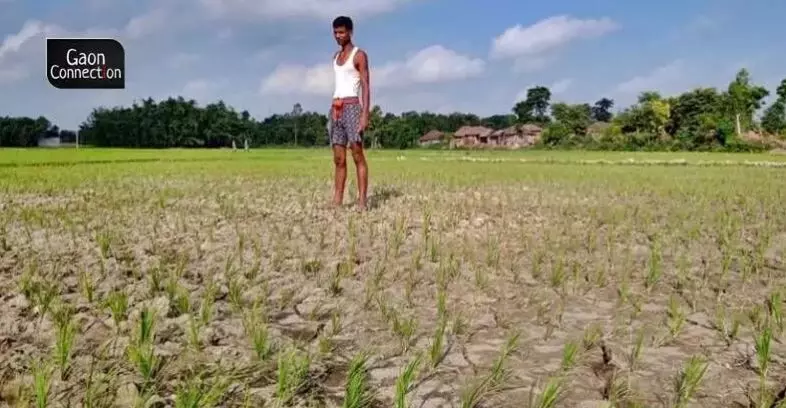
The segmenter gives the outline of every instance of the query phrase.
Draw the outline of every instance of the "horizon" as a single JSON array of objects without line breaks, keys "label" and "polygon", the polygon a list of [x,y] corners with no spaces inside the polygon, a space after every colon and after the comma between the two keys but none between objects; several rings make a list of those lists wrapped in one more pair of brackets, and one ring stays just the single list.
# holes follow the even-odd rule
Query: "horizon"
[{"label": "horizon", "polygon": [[[742,4],[727,0],[708,5],[663,2],[656,5],[628,5],[602,0],[586,3],[564,0],[547,4],[526,5],[510,0],[499,0],[497,10],[467,1],[423,0],[335,0],[320,7],[304,2],[252,6],[237,0],[205,0],[186,9],[182,0],[107,3],[103,0],[78,0],[68,5],[52,5],[45,1],[0,0],[0,22],[5,29],[0,47],[0,116],[44,116],[63,129],[77,129],[95,107],[126,106],[148,98],[158,101],[181,96],[202,106],[220,101],[240,112],[246,109],[256,120],[288,112],[296,102],[306,111],[326,113],[332,84],[328,59],[335,48],[329,25],[335,15],[347,14],[355,20],[355,43],[368,51],[371,63],[372,102],[386,112],[474,113],[481,117],[509,113],[526,89],[542,84],[552,90],[552,102],[590,103],[607,96],[615,101],[614,112],[629,106],[641,91],[659,91],[665,98],[698,87],[714,87],[723,90],[741,67],[749,69],[754,83],[764,86],[772,93],[786,73],[775,58],[786,51],[786,44],[777,42],[786,32],[777,17],[786,5]],[[43,40],[47,36],[104,36],[118,39],[126,48],[126,90],[59,90],[46,83]]]}]

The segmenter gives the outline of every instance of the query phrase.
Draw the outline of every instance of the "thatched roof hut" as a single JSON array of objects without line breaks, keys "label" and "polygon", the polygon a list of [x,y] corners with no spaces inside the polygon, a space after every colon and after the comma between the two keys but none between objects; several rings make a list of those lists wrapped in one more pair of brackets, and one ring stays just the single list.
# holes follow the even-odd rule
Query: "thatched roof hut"
[{"label": "thatched roof hut", "polygon": [[520,126],[520,131],[523,136],[531,136],[536,137],[540,136],[543,131],[543,129],[539,126],[532,124],[525,124]]},{"label": "thatched roof hut", "polygon": [[431,130],[424,135],[420,137],[419,141],[422,143],[427,142],[439,141],[443,139],[444,137],[444,132],[442,132],[438,130]]},{"label": "thatched roof hut", "polygon": [[492,134],[494,130],[487,128],[483,126],[463,126],[455,132],[453,136],[456,138],[471,137],[471,136],[482,137],[486,137]]}]

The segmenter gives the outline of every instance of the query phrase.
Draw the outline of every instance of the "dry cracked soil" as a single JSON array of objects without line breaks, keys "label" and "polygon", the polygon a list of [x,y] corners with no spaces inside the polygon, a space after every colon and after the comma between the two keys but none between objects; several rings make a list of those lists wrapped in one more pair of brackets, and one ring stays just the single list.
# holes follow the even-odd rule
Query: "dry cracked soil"
[{"label": "dry cracked soil", "polygon": [[[542,170],[518,180],[492,180],[450,184],[402,178],[371,186],[372,209],[358,214],[351,204],[334,210],[325,205],[331,186],[316,178],[271,179],[246,175],[200,178],[176,174],[117,177],[110,182],[97,179],[72,188],[5,192],[0,261],[0,406],[16,406],[45,396],[50,406],[174,406],[189,396],[217,393],[191,406],[265,406],[550,407],[756,407],[779,403],[785,371],[782,309],[786,239],[782,187],[776,187],[777,174],[747,173],[714,179],[717,169],[611,169],[587,166],[586,178],[565,175],[565,166],[534,165],[516,171]],[[367,404],[348,404],[346,396],[362,388],[368,395]],[[402,379],[405,366],[418,361],[410,381]],[[357,356],[366,356],[360,373],[352,369]]]}]

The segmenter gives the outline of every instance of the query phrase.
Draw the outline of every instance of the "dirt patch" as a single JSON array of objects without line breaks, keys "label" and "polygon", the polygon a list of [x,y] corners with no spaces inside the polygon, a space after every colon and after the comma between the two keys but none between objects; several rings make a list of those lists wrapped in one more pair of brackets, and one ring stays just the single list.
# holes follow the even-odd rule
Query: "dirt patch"
[{"label": "dirt patch", "polygon": [[[366,380],[379,406],[393,406],[397,385],[410,362],[420,360],[407,389],[408,406],[445,407],[467,402],[474,389],[482,406],[519,407],[531,398],[557,393],[559,407],[595,407],[607,402],[653,406],[683,398],[698,406],[728,407],[778,395],[777,380],[786,375],[783,343],[784,213],[781,188],[738,185],[726,195],[706,189],[644,189],[615,185],[614,180],[585,185],[573,182],[491,183],[435,190],[432,184],[408,182],[405,186],[379,188],[371,212],[361,215],[349,207],[331,211],[322,204],[324,183],[300,180],[296,186],[247,178],[206,181],[170,177],[137,179],[121,189],[96,182],[83,191],[7,196],[0,262],[0,379],[4,404],[34,397],[29,378],[50,379],[49,398],[55,405],[99,394],[112,404],[156,398],[166,406],[191,387],[223,390],[215,404],[230,407],[248,400],[253,407],[275,400],[295,406],[339,406],[344,400],[354,358],[368,355]],[[686,366],[700,375],[694,392],[680,394],[673,386]],[[762,360],[760,349],[770,332],[770,356]],[[643,185],[658,169],[639,169]],[[759,378],[770,381],[761,397]]]}]

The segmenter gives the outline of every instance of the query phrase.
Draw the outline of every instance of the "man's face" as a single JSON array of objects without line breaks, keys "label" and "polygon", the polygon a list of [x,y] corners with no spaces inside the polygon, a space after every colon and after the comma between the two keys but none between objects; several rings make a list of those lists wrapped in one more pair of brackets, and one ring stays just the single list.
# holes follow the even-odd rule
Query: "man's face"
[{"label": "man's face", "polygon": [[346,44],[350,41],[351,36],[351,32],[345,27],[338,27],[333,30],[334,34],[334,38],[335,38],[338,45],[342,46]]}]

